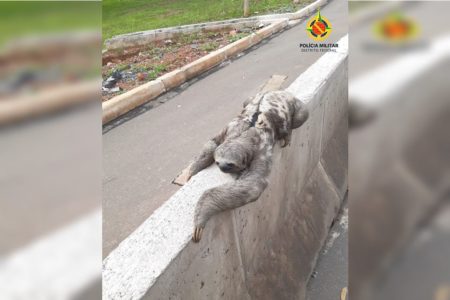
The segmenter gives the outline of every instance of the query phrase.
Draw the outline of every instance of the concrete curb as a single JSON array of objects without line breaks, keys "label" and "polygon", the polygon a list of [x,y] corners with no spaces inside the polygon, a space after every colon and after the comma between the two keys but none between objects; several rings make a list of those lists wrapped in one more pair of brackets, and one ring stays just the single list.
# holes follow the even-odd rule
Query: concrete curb
[{"label": "concrete curb", "polygon": [[328,0],[318,0],[302,9],[292,14],[292,15],[290,18],[290,20],[294,20],[299,19],[308,15],[312,13],[318,8],[328,3]]},{"label": "concrete curb", "polygon": [[185,34],[203,31],[212,31],[226,29],[239,29],[247,27],[257,26],[260,22],[257,18],[249,18],[245,19],[234,19],[221,21],[202,23],[187,25],[165,28],[145,31],[137,32],[114,36],[114,37],[105,41],[105,46],[107,50],[112,50],[143,46],[151,42],[167,39],[171,38],[179,34]]},{"label": "concrete curb", "polygon": [[279,31],[288,26],[288,20],[285,19],[272,24],[262,29],[255,33],[250,35],[224,47],[212,52],[207,55],[165,75],[142,85],[102,103],[102,123],[105,124],[141,105],[152,100],[168,90],[172,89],[210,69],[224,61],[258,43],[263,39]]},{"label": "concrete curb", "polygon": [[67,108],[89,102],[92,102],[100,96],[99,88],[100,80],[91,80],[74,83],[65,84],[46,90],[38,92],[32,95],[17,96],[0,100],[0,125],[4,125],[22,121],[29,118],[66,109]]},{"label": "concrete curb", "polygon": [[[166,91],[163,81],[160,79],[156,79],[131,90],[123,94],[113,98],[108,101],[102,103],[102,120],[104,124],[137,107],[160,95]],[[175,75],[171,75],[170,77],[166,79],[166,82],[171,82],[175,81]]]},{"label": "concrete curb", "polygon": [[[294,13],[285,14],[269,15],[245,19],[238,19],[182,26],[156,30],[134,33],[115,37],[114,40],[109,40],[105,42],[109,47],[113,48],[117,46],[121,37],[125,39],[130,45],[137,45],[135,39],[147,43],[155,40],[158,33],[165,36],[167,38],[177,30],[184,32],[191,32],[188,30],[210,30],[231,24],[234,26],[240,26],[249,22],[267,22],[272,24],[248,36],[213,52],[181,68],[171,72],[155,80],[163,83],[162,87],[152,81],[102,103],[103,117],[102,123],[105,124],[124,114],[140,105],[150,101],[167,91],[174,88],[219,64],[223,61],[257,44],[266,38],[288,26],[290,20],[297,20],[308,15],[319,7],[324,5],[329,1],[325,0],[319,0]],[[145,92],[149,87],[149,91]]]},{"label": "concrete curb", "polygon": [[269,179],[270,184],[258,201],[237,209],[220,214],[211,219],[199,244],[191,243],[193,213],[196,203],[204,190],[232,180],[230,176],[219,171],[214,165],[196,175],[159,208],[103,261],[103,294],[106,299],[219,299],[303,299],[306,286],[319,252],[325,242],[330,226],[338,211],[347,188],[346,156],[347,134],[347,36],[339,41],[339,51],[325,54],[287,89],[307,105],[310,111],[310,118],[306,124],[294,132],[291,146],[282,149],[276,147],[273,158],[273,168]]},{"label": "concrete curb", "polygon": [[265,21],[274,20],[282,18],[287,18],[292,21],[293,20],[297,20],[309,15],[309,14],[313,13],[316,9],[328,3],[330,1],[326,0],[318,0],[301,9],[297,11],[292,13],[276,14],[257,16],[257,18],[261,21]]}]

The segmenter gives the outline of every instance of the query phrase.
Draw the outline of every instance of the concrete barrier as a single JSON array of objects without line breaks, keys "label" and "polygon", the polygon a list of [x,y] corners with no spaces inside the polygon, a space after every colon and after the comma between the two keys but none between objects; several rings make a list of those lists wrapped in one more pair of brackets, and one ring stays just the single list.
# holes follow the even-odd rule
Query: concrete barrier
[{"label": "concrete barrier", "polygon": [[[380,290],[386,292],[386,275],[394,273],[401,278],[402,274],[397,264],[407,247],[411,246],[411,239],[416,235],[418,230],[446,198],[448,194],[450,162],[448,156],[449,96],[450,34],[431,42],[426,48],[408,52],[396,58],[350,82],[349,88],[351,105],[356,104],[373,112],[375,117],[361,127],[350,131],[349,142],[352,163],[349,172],[349,179],[352,187],[349,200],[352,224],[360,224],[364,226],[353,226],[349,232],[349,247],[352,254],[349,266],[352,299],[380,299]],[[405,66],[409,66],[408,72],[404,72]]]},{"label": "concrete barrier", "polygon": [[190,241],[193,229],[193,214],[196,203],[204,190],[224,183],[232,179],[229,175],[222,173],[214,165],[195,176],[157,210],[103,261],[103,296],[108,299],[304,299],[305,288],[330,227],[340,207],[347,189],[347,37],[339,41],[339,51],[325,54],[287,89],[309,106],[310,118],[303,126],[294,131],[290,146],[282,149],[277,146],[274,151],[273,164],[268,187],[257,201],[240,208],[217,215],[209,221],[199,244],[195,244]]}]

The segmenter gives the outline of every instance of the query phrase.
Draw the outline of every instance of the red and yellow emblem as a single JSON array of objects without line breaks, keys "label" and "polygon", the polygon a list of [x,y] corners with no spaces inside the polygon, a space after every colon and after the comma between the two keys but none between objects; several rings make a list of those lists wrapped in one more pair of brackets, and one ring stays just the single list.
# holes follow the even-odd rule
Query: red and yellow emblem
[{"label": "red and yellow emblem", "polygon": [[385,18],[380,20],[375,23],[373,28],[375,35],[384,40],[390,42],[404,42],[409,41],[417,37],[419,32],[418,25],[410,18],[405,16],[398,12],[387,15]]},{"label": "red and yellow emblem", "polygon": [[308,21],[306,29],[312,39],[318,41],[322,41],[326,39],[330,35],[331,31],[331,24],[329,20],[321,15],[319,9],[317,15]]}]

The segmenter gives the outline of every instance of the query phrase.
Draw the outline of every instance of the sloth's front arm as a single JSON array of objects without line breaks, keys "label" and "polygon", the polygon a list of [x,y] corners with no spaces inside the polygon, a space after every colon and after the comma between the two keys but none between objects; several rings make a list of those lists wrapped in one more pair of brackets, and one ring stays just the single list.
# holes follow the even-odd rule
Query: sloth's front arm
[{"label": "sloth's front arm", "polygon": [[202,151],[198,157],[194,161],[190,166],[188,179],[195,175],[202,170],[214,163],[214,153],[216,149],[224,140],[226,135],[227,129],[225,128],[217,135],[213,138],[208,141],[203,147]]},{"label": "sloth's front arm", "polygon": [[210,218],[217,213],[227,210],[236,208],[257,200],[265,189],[268,183],[267,178],[270,172],[271,160],[271,155],[260,154],[253,160],[251,165],[247,171],[237,180],[205,191],[198,202],[196,206],[194,217],[194,227],[193,242],[200,242],[203,229]]}]

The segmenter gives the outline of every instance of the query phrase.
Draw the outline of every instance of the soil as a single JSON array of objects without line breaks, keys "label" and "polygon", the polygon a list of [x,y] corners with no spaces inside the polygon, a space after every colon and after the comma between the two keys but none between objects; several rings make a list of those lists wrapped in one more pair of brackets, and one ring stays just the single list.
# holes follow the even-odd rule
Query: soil
[{"label": "soil", "polygon": [[102,102],[108,100],[135,87],[147,82],[192,62],[211,52],[238,40],[248,35],[257,30],[256,28],[248,28],[241,30],[230,30],[211,32],[203,32],[178,36],[173,38],[150,43],[144,47],[122,50],[121,52],[107,53],[103,55],[102,78],[103,76]]}]

